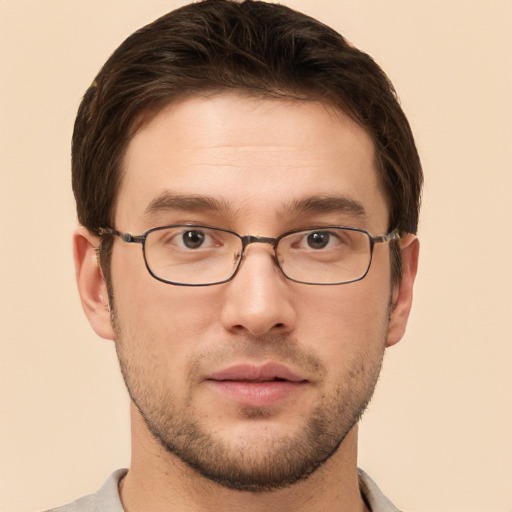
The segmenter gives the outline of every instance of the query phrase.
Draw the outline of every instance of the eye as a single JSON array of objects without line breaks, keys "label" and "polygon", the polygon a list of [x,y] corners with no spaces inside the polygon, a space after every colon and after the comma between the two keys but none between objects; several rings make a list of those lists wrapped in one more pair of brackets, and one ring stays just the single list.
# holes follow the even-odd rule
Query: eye
[{"label": "eye", "polygon": [[302,231],[288,237],[289,247],[297,250],[308,251],[318,251],[337,248],[342,242],[339,235],[335,232],[331,230],[317,230],[313,231]]},{"label": "eye", "polygon": [[184,245],[183,246],[189,249],[195,249],[199,248],[204,244],[207,237],[205,233],[201,231],[197,230],[189,230],[182,233],[180,242]]},{"label": "eye", "polygon": [[183,227],[169,228],[161,230],[156,230],[152,232],[151,245],[157,245],[168,250],[185,252],[212,249],[220,247],[222,243],[221,237],[212,230],[204,228],[191,228]]},{"label": "eye", "polygon": [[[355,231],[351,231],[341,228],[329,228],[314,230],[306,230],[291,234],[285,238],[286,242],[280,246],[281,251],[297,251],[295,256],[299,257],[321,259],[325,262],[325,258],[338,258],[345,257],[349,252],[353,251],[359,246],[355,242],[361,245],[366,239],[365,235]],[[356,237],[361,238],[362,234],[362,241]]]},{"label": "eye", "polygon": [[308,234],[305,238],[306,243],[308,248],[319,250],[317,249],[323,249],[328,246],[330,242],[332,237],[332,233],[326,231],[322,232],[318,231],[319,232],[313,232]]},{"label": "eye", "polygon": [[[341,251],[352,250],[355,242],[361,243],[358,239],[362,235],[356,230],[351,231],[346,229],[333,227],[324,229],[300,231],[285,237],[287,245],[291,250],[299,250],[304,254],[308,253],[312,255],[316,253],[324,255],[329,252],[340,254]],[[367,240],[363,233],[362,241]],[[284,249],[284,244],[282,244],[280,249]]]},{"label": "eye", "polygon": [[230,242],[223,231],[201,226],[195,226],[179,225],[159,229],[159,227],[149,232],[149,236],[146,239],[146,252],[159,251],[163,258],[175,257],[180,258],[190,258],[209,257],[213,254],[226,249],[227,242]]}]

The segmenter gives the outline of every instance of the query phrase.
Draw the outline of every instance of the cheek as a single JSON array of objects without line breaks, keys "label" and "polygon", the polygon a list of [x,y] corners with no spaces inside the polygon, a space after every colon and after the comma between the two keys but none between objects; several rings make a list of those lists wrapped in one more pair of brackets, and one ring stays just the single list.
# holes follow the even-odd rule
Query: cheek
[{"label": "cheek", "polygon": [[213,325],[215,316],[210,301],[202,300],[192,293],[191,289],[182,290],[162,283],[162,287],[155,279],[156,285],[140,286],[136,294],[129,294],[127,288],[114,289],[114,297],[119,296],[115,303],[116,328],[116,347],[125,378],[130,389],[140,398],[146,396],[149,388],[153,395],[161,397],[162,402],[177,403],[186,396],[192,370],[192,363],[197,360],[197,354],[201,351],[206,340],[214,339]]},{"label": "cheek", "polygon": [[371,287],[370,283],[360,282],[334,287],[318,287],[298,304],[300,310],[298,328],[299,338],[305,343],[310,343],[315,340],[316,349],[323,359],[331,364],[341,368],[351,364],[352,360],[362,354],[368,354],[375,350],[379,351],[385,346],[388,318],[388,307],[390,296],[389,286],[379,291]]},{"label": "cheek", "polygon": [[[181,346],[191,347],[203,340],[213,328],[214,320],[219,317],[219,302],[213,287],[198,288],[175,286],[163,283],[153,278],[144,266],[142,254],[131,254],[129,259],[125,254],[114,255],[112,262],[112,275],[115,313],[118,325],[122,328],[125,339],[130,340],[130,344],[142,343],[146,344],[150,343],[156,349],[164,350],[180,353],[184,350]],[[181,351],[176,350],[179,346]]]}]

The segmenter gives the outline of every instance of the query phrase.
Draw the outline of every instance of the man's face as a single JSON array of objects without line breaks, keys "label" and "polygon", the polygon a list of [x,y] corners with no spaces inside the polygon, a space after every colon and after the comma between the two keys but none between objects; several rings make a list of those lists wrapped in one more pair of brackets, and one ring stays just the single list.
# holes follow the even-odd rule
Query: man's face
[{"label": "man's face", "polygon": [[[250,244],[237,276],[228,283],[202,287],[175,286],[156,281],[146,270],[139,245],[115,241],[111,263],[116,343],[123,373],[131,396],[147,426],[163,447],[204,475],[228,487],[255,490],[277,488],[306,477],[332,455],[357,420],[371,396],[378,375],[386,343],[391,300],[389,250],[386,244],[377,244],[370,270],[365,279],[351,284],[328,286],[299,284],[286,279],[273,260],[272,248],[265,244]],[[137,235],[155,226],[190,223],[228,229],[244,235],[275,237],[289,230],[322,226],[347,226],[365,229],[376,236],[387,232],[387,209],[375,169],[372,143],[365,132],[345,115],[318,103],[250,98],[232,95],[217,95],[208,98],[194,97],[172,103],[134,135],[125,157],[114,228]],[[360,204],[362,212],[345,207],[349,202]]]}]

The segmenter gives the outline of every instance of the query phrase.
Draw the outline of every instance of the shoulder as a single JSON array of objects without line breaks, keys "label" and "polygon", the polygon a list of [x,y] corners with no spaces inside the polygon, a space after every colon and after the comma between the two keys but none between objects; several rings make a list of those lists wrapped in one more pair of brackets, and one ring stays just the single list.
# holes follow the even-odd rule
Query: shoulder
[{"label": "shoulder", "polygon": [[99,491],[94,494],[84,496],[69,504],[48,510],[45,512],[124,512],[119,495],[118,486],[119,481],[126,473],[127,469],[121,469],[114,472],[106,481]]},{"label": "shoulder", "polygon": [[98,509],[97,504],[97,500],[95,495],[88,495],[82,497],[75,501],[66,505],[51,509],[45,512],[94,512]]},{"label": "shoulder", "polygon": [[362,470],[358,468],[358,474],[360,491],[369,509],[373,512],[401,512],[383,493],[374,481]]}]

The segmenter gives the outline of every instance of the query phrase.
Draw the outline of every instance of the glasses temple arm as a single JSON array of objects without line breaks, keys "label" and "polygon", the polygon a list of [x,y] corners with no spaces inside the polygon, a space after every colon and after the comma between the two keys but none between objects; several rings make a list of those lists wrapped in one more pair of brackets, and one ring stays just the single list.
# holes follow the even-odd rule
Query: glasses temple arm
[{"label": "glasses temple arm", "polygon": [[373,244],[374,243],[385,243],[389,241],[396,240],[400,240],[401,236],[398,230],[397,231],[396,229],[391,232],[387,234],[379,236],[372,237]]},{"label": "glasses temple arm", "polygon": [[98,231],[100,236],[109,235],[117,236],[122,240],[127,243],[143,243],[145,239],[145,236],[135,236],[128,233],[123,233],[111,228],[100,228]]}]

